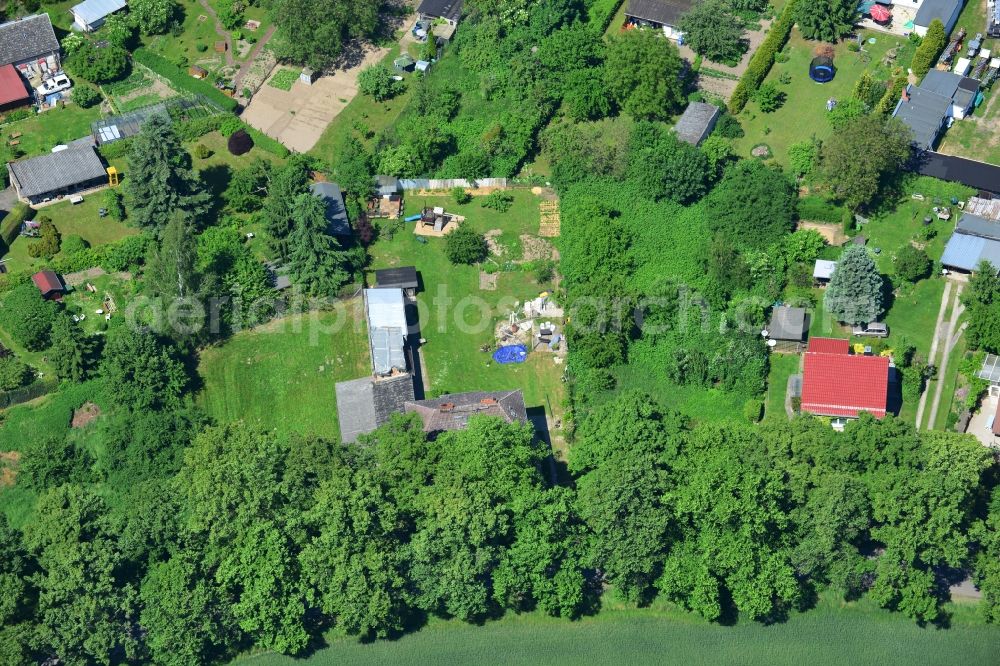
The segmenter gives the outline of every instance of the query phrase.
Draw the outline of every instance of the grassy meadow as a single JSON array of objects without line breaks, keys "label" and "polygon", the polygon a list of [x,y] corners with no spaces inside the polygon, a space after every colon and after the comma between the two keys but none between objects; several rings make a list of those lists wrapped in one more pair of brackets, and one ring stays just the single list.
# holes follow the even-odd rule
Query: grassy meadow
[{"label": "grassy meadow", "polygon": [[333,666],[416,664],[658,664],[713,665],[722,664],[788,666],[839,664],[874,665],[947,665],[959,663],[968,666],[995,664],[1000,647],[1000,629],[980,623],[971,607],[957,607],[951,628],[920,627],[900,615],[877,609],[867,602],[846,604],[824,599],[817,608],[773,625],[739,622],[734,626],[712,624],[671,607],[637,609],[624,607],[606,608],[596,615],[571,622],[535,614],[509,615],[481,626],[451,621],[433,621],[421,631],[394,641],[363,643],[347,638],[330,638],[330,644],[304,660],[266,654],[238,659],[235,664],[250,666]]},{"label": "grassy meadow", "polygon": [[210,416],[222,423],[243,420],[284,435],[292,433],[315,434],[339,440],[339,425],[336,407],[335,386],[337,382],[365,376],[369,371],[369,358],[363,312],[358,299],[335,309],[276,319],[258,328],[237,333],[225,341],[201,352],[198,373],[203,385],[196,401]]}]

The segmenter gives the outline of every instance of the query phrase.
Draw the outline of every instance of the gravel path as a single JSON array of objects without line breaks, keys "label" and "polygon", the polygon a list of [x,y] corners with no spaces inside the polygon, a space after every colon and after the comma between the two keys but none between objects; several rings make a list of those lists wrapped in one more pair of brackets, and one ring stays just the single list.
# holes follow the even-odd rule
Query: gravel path
[{"label": "gravel path", "polygon": [[[946,281],[944,292],[942,297],[938,315],[935,326],[932,342],[928,359],[928,364],[934,365],[941,336],[944,332],[942,326],[951,294],[951,290],[953,285],[951,281]],[[918,405],[916,417],[916,424],[918,429],[920,428],[930,387],[929,382],[922,394]]]},{"label": "gravel path", "polygon": [[263,48],[270,40],[277,27],[272,25],[257,43],[249,54],[246,60],[241,66],[233,81],[234,90],[239,91],[242,82],[245,77],[250,71],[257,56]]}]

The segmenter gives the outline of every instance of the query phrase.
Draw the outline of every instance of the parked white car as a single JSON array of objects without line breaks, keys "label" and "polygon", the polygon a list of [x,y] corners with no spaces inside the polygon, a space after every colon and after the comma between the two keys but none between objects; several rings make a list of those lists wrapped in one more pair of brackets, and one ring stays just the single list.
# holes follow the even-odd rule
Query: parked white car
[{"label": "parked white car", "polygon": [[66,90],[73,86],[70,80],[64,73],[60,73],[52,78],[44,81],[42,85],[37,88],[37,92],[43,96]]},{"label": "parked white car", "polygon": [[853,327],[852,334],[856,336],[885,337],[889,336],[889,330],[887,324],[876,322],[872,322],[867,324]]}]

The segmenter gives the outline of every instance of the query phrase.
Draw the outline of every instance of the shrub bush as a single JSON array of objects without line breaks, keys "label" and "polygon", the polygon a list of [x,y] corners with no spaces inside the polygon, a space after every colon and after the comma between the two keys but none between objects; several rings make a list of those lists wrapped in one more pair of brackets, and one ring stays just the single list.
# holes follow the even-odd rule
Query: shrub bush
[{"label": "shrub bush", "polygon": [[83,108],[89,108],[100,102],[102,97],[98,89],[93,86],[84,84],[78,84],[72,89],[71,98],[74,103]]},{"label": "shrub bush", "polygon": [[13,355],[9,355],[5,357],[0,357],[0,391],[8,391],[20,388],[25,385],[30,381],[32,374],[30,368]]},{"label": "shrub bush", "polygon": [[120,190],[116,189],[107,189],[102,196],[102,203],[107,210],[110,217],[119,222],[124,220],[126,216],[126,212],[124,202],[124,197]]},{"label": "shrub bush", "polygon": [[757,423],[763,417],[764,404],[762,400],[754,398],[746,401],[743,411],[745,418],[751,422]]},{"label": "shrub bush", "polygon": [[200,143],[195,146],[193,153],[199,159],[206,159],[212,156],[213,151],[203,144]]},{"label": "shrub bush", "polygon": [[253,140],[246,131],[240,129],[228,138],[227,147],[230,153],[236,156],[243,155],[249,152],[253,147]]},{"label": "shrub bush", "polygon": [[506,212],[510,209],[513,204],[514,198],[511,193],[501,190],[495,190],[485,197],[481,204],[482,207],[491,209],[501,213]]},{"label": "shrub bush", "polygon": [[174,129],[178,136],[182,141],[193,141],[207,134],[220,129],[223,122],[232,116],[219,115],[204,117],[176,123],[173,125]]},{"label": "shrub bush", "polygon": [[926,252],[918,249],[907,243],[897,254],[895,260],[895,272],[898,277],[908,282],[915,282],[928,276],[931,273],[932,263]]},{"label": "shrub bush", "polygon": [[99,146],[98,151],[104,159],[108,161],[125,157],[128,153],[132,142],[132,138],[127,138]]},{"label": "shrub bush", "polygon": [[761,111],[765,113],[772,113],[781,107],[785,101],[786,95],[782,92],[772,83],[763,83],[755,93],[755,98]]},{"label": "shrub bush", "polygon": [[457,229],[446,236],[445,253],[450,262],[454,264],[474,264],[482,261],[488,256],[488,247],[485,237],[474,229],[469,224],[462,222]]},{"label": "shrub bush", "polygon": [[462,205],[469,203],[472,199],[472,195],[462,187],[456,187],[451,190],[452,197],[457,205]]},{"label": "shrub bush", "polygon": [[224,137],[228,138],[238,131],[244,128],[244,124],[240,119],[230,116],[222,119],[218,126],[218,130]]},{"label": "shrub bush", "polygon": [[46,217],[39,218],[40,226],[39,231],[41,236],[32,242],[27,249],[29,256],[34,258],[43,257],[50,258],[59,252],[61,245],[61,237],[58,231],[52,222],[50,218]]},{"label": "shrub bush", "polygon": [[74,254],[85,250],[89,247],[85,240],[78,235],[71,235],[62,240],[62,251],[67,254]]},{"label": "shrub bush", "polygon": [[195,79],[177,66],[145,48],[139,48],[134,51],[132,56],[135,61],[170,81],[173,86],[179,90],[201,96],[223,109],[233,113],[238,107],[238,103],[233,99],[225,95],[207,81]]},{"label": "shrub bush", "polygon": [[10,291],[6,296],[0,309],[0,325],[16,342],[30,351],[41,351],[50,345],[50,329],[57,312],[56,303],[42,299],[37,288],[31,284],[23,284]]},{"label": "shrub bush", "polygon": [[762,43],[748,63],[747,69],[740,79],[730,99],[729,106],[730,111],[735,114],[743,109],[752,95],[764,80],[774,63],[776,55],[785,45],[795,21],[796,9],[799,0],[789,0],[778,19],[774,22]]},{"label": "shrub bush", "polygon": [[935,18],[930,24],[926,34],[917,48],[911,62],[911,68],[918,79],[922,78],[934,64],[947,44],[947,38],[943,23]]}]

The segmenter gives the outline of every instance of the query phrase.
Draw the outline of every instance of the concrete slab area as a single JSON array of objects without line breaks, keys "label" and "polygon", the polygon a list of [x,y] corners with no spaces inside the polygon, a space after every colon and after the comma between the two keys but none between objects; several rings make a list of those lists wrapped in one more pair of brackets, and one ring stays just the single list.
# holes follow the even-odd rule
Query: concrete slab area
[{"label": "concrete slab area", "polygon": [[965,433],[973,435],[983,444],[988,447],[995,448],[1000,448],[1000,438],[994,436],[990,427],[990,422],[996,413],[998,398],[988,396],[982,400],[980,408],[972,417]]},{"label": "concrete slab area", "polygon": [[[265,82],[253,97],[241,118],[249,125],[276,139],[292,151],[305,153],[316,144],[326,128],[357,94],[357,78],[362,69],[381,60],[389,51],[385,48],[373,48],[366,52],[360,62],[349,68],[321,77],[311,86],[297,80],[289,91],[280,90]],[[271,76],[281,69],[277,67]]]}]

